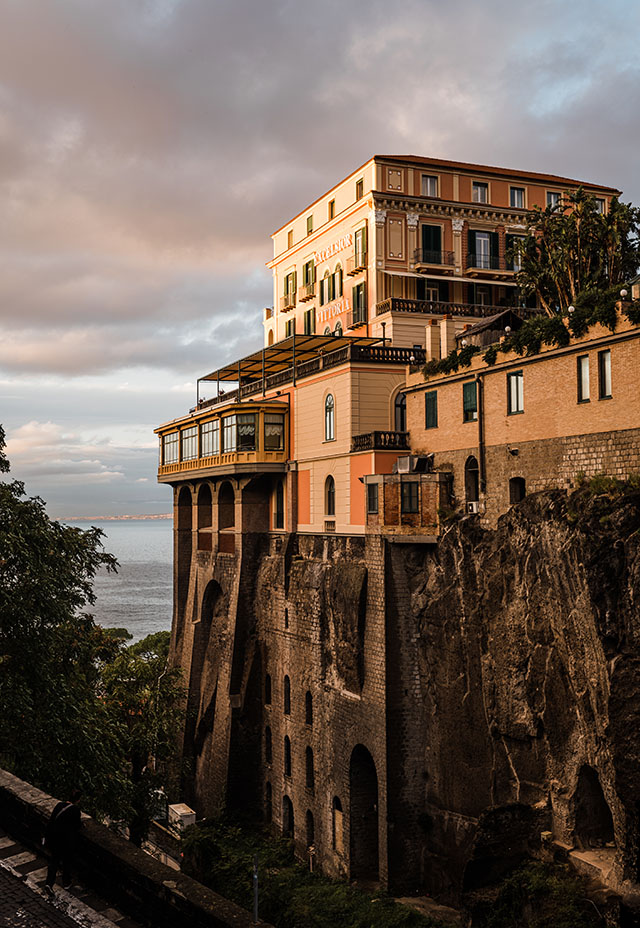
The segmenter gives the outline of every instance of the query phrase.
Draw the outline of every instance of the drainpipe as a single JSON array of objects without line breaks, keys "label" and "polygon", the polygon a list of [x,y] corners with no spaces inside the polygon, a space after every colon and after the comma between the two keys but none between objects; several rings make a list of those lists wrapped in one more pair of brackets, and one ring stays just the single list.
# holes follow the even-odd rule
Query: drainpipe
[{"label": "drainpipe", "polygon": [[478,456],[479,478],[479,489],[483,494],[486,490],[485,451],[484,438],[484,385],[482,376],[476,373],[475,380],[477,387],[478,417]]}]

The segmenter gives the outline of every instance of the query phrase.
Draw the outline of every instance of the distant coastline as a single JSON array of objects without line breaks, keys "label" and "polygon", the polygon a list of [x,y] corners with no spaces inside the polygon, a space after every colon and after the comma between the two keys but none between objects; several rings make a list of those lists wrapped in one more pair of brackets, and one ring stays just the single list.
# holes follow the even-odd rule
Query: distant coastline
[{"label": "distant coastline", "polygon": [[152,514],[130,515],[112,515],[108,516],[102,515],[98,515],[90,517],[84,516],[77,516],[62,518],[57,521],[64,522],[100,522],[111,521],[166,520],[174,518],[172,513],[166,514]]}]

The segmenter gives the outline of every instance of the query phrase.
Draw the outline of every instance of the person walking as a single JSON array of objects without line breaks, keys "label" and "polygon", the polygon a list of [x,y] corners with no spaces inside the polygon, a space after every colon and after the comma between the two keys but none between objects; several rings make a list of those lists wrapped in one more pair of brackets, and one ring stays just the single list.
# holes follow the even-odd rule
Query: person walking
[{"label": "person walking", "polygon": [[45,834],[45,847],[49,853],[49,861],[45,889],[52,895],[58,869],[62,868],[62,886],[67,889],[71,884],[72,878],[71,869],[81,823],[80,802],[82,794],[80,790],[74,789],[71,794],[69,801],[59,802],[55,807],[48,822]]}]

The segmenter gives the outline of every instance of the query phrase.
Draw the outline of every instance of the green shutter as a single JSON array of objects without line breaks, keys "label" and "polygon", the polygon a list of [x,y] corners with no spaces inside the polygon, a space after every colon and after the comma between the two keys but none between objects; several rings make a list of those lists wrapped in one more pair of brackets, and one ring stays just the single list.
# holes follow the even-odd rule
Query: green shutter
[{"label": "green shutter", "polygon": [[437,390],[425,392],[425,428],[436,428],[438,424],[437,411]]},{"label": "green shutter", "polygon": [[475,380],[474,381],[463,384],[463,411],[465,414],[469,414],[477,412],[477,393]]},{"label": "green shutter", "polygon": [[490,254],[492,258],[497,258],[499,254],[499,233],[495,232],[490,232]]}]

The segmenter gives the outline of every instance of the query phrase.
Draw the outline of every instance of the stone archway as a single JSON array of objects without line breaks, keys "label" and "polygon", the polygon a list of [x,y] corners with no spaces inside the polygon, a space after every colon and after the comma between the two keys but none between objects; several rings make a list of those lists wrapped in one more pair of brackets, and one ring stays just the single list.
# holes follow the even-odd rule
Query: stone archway
[{"label": "stone archway", "polygon": [[378,781],[375,763],[369,751],[361,744],[355,747],[351,755],[349,780],[350,784],[350,874],[352,879],[356,878],[377,881],[379,877],[378,797]]},{"label": "stone archway", "polygon": [[217,498],[218,504],[218,548],[220,552],[227,553],[235,553],[235,494],[232,486],[230,482],[224,481],[220,487]]},{"label": "stone archway", "polygon": [[188,596],[191,567],[193,538],[192,539],[193,519],[192,493],[190,487],[184,486],[179,491],[177,503],[177,516],[176,599],[179,620],[183,619]]},{"label": "stone archway", "polygon": [[590,765],[583,765],[579,772],[574,798],[575,819],[574,836],[577,844],[584,848],[597,846],[601,847],[614,841],[614,832],[612,815],[606,800],[596,771]]}]

